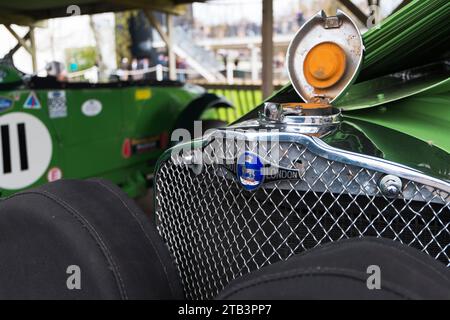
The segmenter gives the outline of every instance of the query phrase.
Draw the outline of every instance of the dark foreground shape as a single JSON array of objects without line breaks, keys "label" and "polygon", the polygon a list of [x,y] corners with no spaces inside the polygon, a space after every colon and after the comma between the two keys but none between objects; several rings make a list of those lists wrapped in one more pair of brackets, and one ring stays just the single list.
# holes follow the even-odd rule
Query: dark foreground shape
[{"label": "dark foreground shape", "polygon": [[[25,192],[19,193],[0,202],[0,299],[184,299],[183,291],[173,261],[152,222],[119,188],[104,180],[72,181],[65,180],[53,183]],[[441,263],[417,250],[390,240],[364,238],[340,241],[322,246],[292,257],[286,261],[275,263],[235,280],[219,295],[218,299],[450,299],[450,271]],[[377,270],[368,266],[379,266],[381,290],[368,289],[367,282],[370,286],[377,285],[373,277]]]},{"label": "dark foreground shape", "polygon": [[[234,281],[219,295],[218,299],[259,299],[389,299],[450,299],[450,274],[445,265],[426,255],[417,250],[390,240],[370,238],[339,241],[313,249],[282,262],[278,262]],[[372,264],[380,267],[381,290],[369,290],[367,284],[368,278],[375,273],[372,268],[368,269]],[[369,282],[371,286],[375,283],[370,278]]]},{"label": "dark foreground shape", "polygon": [[[0,299],[183,299],[183,294],[176,271],[168,252],[152,223],[120,189],[104,180],[91,180],[89,181],[60,181],[26,192],[20,193],[0,202]],[[76,284],[77,267],[69,266],[78,266],[81,273],[80,281],[81,289],[72,289]]]}]

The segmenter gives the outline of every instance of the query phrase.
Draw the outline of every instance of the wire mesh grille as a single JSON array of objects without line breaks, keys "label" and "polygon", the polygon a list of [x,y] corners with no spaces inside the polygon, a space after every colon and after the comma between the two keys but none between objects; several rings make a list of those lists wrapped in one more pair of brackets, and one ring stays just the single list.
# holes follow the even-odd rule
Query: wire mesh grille
[{"label": "wire mesh grille", "polygon": [[[299,144],[280,143],[277,151],[281,156],[280,164],[287,168],[303,168],[302,179],[271,182],[253,192],[245,191],[233,176],[219,164],[204,165],[201,171],[195,173],[183,164],[179,156],[165,162],[157,172],[156,207],[159,232],[164,239],[176,261],[188,299],[206,299],[214,297],[233,279],[269,264],[286,259],[293,255],[325,243],[353,237],[374,236],[392,239],[419,249],[450,267],[450,210],[449,195],[441,190],[409,181],[403,180],[402,196],[392,199],[384,197],[379,190],[378,183],[382,173],[321,158]],[[236,154],[256,147],[246,144],[233,150]],[[271,161],[273,150],[267,147],[264,160]],[[213,157],[215,152],[205,152]],[[212,144],[206,148],[214,149]]]}]

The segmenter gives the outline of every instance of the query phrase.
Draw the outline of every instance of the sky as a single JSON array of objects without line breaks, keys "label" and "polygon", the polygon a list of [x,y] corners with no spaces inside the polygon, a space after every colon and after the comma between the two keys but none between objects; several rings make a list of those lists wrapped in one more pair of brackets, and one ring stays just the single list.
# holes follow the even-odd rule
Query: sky
[{"label": "sky", "polygon": [[[244,19],[253,22],[260,23],[262,16],[262,7],[261,0],[247,0],[243,1],[235,0],[214,0],[207,3],[195,3],[193,6],[194,17],[200,20],[205,24],[210,24],[233,23]],[[275,16],[281,13],[286,12],[294,8],[296,0],[274,0],[274,6]],[[310,0],[305,1],[310,2]]]},{"label": "sky", "polygon": [[[215,25],[213,24],[233,23],[241,20],[245,20],[253,22],[260,23],[262,16],[262,0],[211,0],[206,3],[194,3],[193,7],[194,17],[199,20],[204,24]],[[320,10],[321,4],[328,1],[325,0],[274,0],[274,16],[276,17],[289,15],[290,13],[298,11],[300,6],[312,8],[316,11]],[[382,0],[382,14],[386,14],[392,11],[402,0]],[[367,0],[351,0],[356,4],[367,6]]]}]

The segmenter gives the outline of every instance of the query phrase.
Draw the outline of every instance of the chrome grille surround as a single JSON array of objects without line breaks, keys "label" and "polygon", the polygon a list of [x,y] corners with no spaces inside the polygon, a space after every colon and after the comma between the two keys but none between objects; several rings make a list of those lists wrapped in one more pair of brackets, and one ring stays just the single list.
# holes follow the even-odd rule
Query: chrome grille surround
[{"label": "chrome grille surround", "polygon": [[[213,298],[233,279],[269,264],[286,259],[293,255],[325,243],[352,237],[371,236],[389,238],[414,247],[450,266],[450,184],[397,164],[332,148],[316,138],[297,134],[250,133],[234,131],[219,131],[209,137],[209,142],[201,153],[210,161],[198,170],[187,164],[185,156],[176,155],[161,164],[156,175],[156,210],[158,229],[176,262],[186,295],[190,299],[204,299]],[[225,158],[234,159],[245,150],[260,154],[266,162],[274,163],[273,154],[279,157],[278,165],[283,168],[302,170],[301,179],[270,182],[253,192],[245,191],[231,172],[214,161],[224,133],[226,142],[232,144],[235,148],[225,148]],[[386,174],[394,174],[402,179],[403,187],[401,195],[393,200],[382,195],[377,182]]]}]

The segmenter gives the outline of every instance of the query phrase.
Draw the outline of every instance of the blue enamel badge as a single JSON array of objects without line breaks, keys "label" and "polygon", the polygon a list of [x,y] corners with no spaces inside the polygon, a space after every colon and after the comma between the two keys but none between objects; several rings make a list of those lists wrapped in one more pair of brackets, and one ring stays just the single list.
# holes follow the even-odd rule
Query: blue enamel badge
[{"label": "blue enamel badge", "polygon": [[245,152],[238,158],[237,165],[237,177],[240,183],[244,189],[248,191],[252,191],[256,189],[263,183],[264,177],[262,170],[264,165],[260,159],[257,155],[250,152]]},{"label": "blue enamel badge", "polygon": [[5,111],[13,106],[13,102],[12,100],[8,98],[0,97],[0,112]]}]

